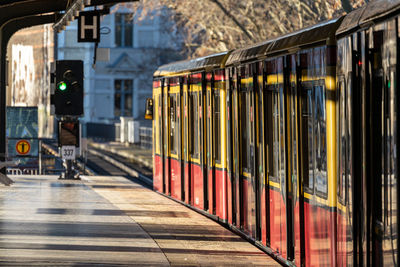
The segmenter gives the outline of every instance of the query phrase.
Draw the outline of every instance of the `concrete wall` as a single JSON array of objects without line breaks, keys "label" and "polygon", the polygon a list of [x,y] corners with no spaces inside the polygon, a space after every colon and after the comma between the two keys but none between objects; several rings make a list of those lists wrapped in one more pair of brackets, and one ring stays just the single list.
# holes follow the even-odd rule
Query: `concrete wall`
[{"label": "concrete wall", "polygon": [[50,114],[50,62],[54,61],[54,37],[51,25],[41,25],[24,29],[19,31],[13,35],[8,45],[7,50],[8,69],[7,96],[6,102],[8,106],[38,106],[39,114],[39,137],[51,137],[53,133],[53,118]]}]

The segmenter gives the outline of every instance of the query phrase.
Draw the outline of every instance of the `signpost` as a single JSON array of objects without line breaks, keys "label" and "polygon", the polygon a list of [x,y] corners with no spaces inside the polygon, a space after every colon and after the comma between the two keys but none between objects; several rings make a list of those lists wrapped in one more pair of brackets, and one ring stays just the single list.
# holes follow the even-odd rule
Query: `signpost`
[{"label": "signpost", "polygon": [[39,173],[40,168],[39,164],[40,160],[39,151],[38,124],[38,111],[37,107],[7,107],[7,111],[6,115],[7,119],[7,128],[6,132],[7,136],[7,159],[16,163],[12,165],[8,165],[8,167],[14,167],[6,169],[9,172],[30,174]]},{"label": "signpost", "polygon": [[67,119],[64,118],[64,120],[58,122],[58,144],[61,149],[61,158],[65,161],[67,169],[63,178],[62,176],[59,178],[68,179],[79,179],[79,173],[76,175],[74,170],[72,168],[72,163],[76,158],[76,150],[79,146],[80,134],[80,126],[79,122],[76,118],[74,119],[71,118]]},{"label": "signpost", "polygon": [[16,152],[20,155],[26,155],[30,152],[31,148],[29,141],[25,140],[21,140],[17,142],[16,147]]},{"label": "signpost", "polygon": [[88,11],[82,12],[83,11],[79,12],[78,23],[78,42],[92,42],[99,43],[100,41],[100,15],[101,15],[99,11]]},{"label": "signpost", "polygon": [[61,149],[61,153],[62,159],[67,160],[75,160],[76,156],[76,147],[74,146],[62,146]]}]

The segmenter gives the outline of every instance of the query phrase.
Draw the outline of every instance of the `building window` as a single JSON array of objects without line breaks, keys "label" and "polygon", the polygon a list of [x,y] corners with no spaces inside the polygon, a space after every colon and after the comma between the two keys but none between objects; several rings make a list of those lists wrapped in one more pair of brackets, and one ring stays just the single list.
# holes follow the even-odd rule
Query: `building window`
[{"label": "building window", "polygon": [[114,88],[115,92],[114,99],[115,104],[114,105],[114,113],[115,117],[124,116],[132,116],[132,97],[133,81],[131,80],[115,80],[114,83]]},{"label": "building window", "polygon": [[119,47],[132,47],[133,43],[133,23],[132,14],[115,13],[115,38],[116,46]]}]

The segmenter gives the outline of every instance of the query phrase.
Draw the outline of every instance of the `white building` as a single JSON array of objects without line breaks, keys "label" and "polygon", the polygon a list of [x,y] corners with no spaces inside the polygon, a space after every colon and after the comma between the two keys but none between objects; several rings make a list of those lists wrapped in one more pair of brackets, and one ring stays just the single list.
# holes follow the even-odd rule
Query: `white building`
[{"label": "white building", "polygon": [[135,120],[144,121],[145,98],[152,96],[152,75],[159,65],[180,59],[179,37],[174,29],[175,25],[168,20],[167,8],[160,16],[153,16],[145,20],[140,21],[133,15],[131,10],[121,6],[117,6],[111,10],[110,14],[102,17],[101,22],[101,41],[98,47],[109,49],[109,61],[97,61],[93,69],[94,43],[77,43],[77,22],[75,21],[63,31],[58,33],[56,59],[84,60],[85,87],[84,107],[84,116],[82,121],[88,124],[112,125],[120,121],[120,117],[131,117]]}]

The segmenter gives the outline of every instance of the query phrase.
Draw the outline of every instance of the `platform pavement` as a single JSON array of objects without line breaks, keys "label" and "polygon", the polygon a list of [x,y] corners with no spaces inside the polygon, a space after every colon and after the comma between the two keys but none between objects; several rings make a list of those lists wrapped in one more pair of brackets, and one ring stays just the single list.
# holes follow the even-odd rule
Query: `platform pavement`
[{"label": "platform pavement", "polygon": [[103,143],[90,140],[88,142],[89,150],[91,146],[95,148],[103,150],[116,154],[120,156],[140,163],[147,167],[152,169],[153,165],[152,150],[150,149],[146,149],[142,148],[138,145],[118,142],[115,141],[111,142],[105,142]]},{"label": "platform pavement", "polygon": [[58,180],[56,176],[11,176],[15,183],[10,186],[0,186],[0,266],[91,266],[95,265],[108,266],[280,266],[274,260],[252,245],[213,221],[153,191],[118,176],[83,176],[81,181]]}]

